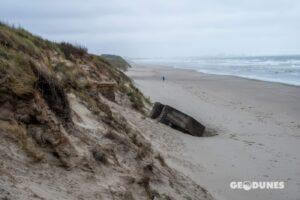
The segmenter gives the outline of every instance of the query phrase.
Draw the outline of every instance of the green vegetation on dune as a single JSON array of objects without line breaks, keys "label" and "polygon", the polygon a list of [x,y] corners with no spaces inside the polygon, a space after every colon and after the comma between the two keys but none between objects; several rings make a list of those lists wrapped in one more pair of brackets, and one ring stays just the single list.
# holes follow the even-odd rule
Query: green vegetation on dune
[{"label": "green vegetation on dune", "polygon": [[46,51],[46,50],[50,50],[59,51],[58,45],[55,43],[48,40],[42,39],[41,37],[37,36],[34,35],[24,29],[20,27],[16,27],[7,25],[3,23],[0,23],[0,45],[2,48],[6,48],[12,50],[18,51],[33,57],[36,58],[40,58],[41,54],[41,50]]},{"label": "green vegetation on dune", "polygon": [[130,67],[132,66],[124,59],[120,56],[115,55],[103,54],[102,53],[101,57],[108,61],[111,65],[115,66],[119,69],[125,71]]},{"label": "green vegetation on dune", "polygon": [[[119,56],[101,55],[101,56],[89,54],[87,48],[79,45],[75,45],[65,42],[58,43],[50,41],[34,35],[22,28],[0,23],[0,92],[3,97],[5,92],[20,98],[28,97],[33,94],[36,90],[38,75],[32,72],[34,70],[43,71],[53,78],[68,92],[74,92],[80,96],[86,98],[92,95],[91,89],[95,81],[96,82],[108,81],[116,83],[116,92],[126,96],[132,104],[132,108],[144,113],[144,103],[148,102],[141,93],[137,91],[132,82],[122,71],[126,69],[129,65],[123,58]],[[89,66],[88,71],[82,66]],[[102,105],[97,102],[92,105]]]},{"label": "green vegetation on dune", "polygon": [[[32,126],[39,126],[48,130],[57,131],[51,121],[48,121],[46,112],[54,113],[57,119],[61,120],[65,125],[72,122],[71,115],[72,111],[68,99],[68,93],[72,93],[100,120],[113,130],[121,131],[128,131],[128,125],[112,111],[107,100],[114,101],[118,104],[131,107],[141,113],[145,113],[145,104],[148,104],[147,100],[134,86],[131,80],[116,66],[101,56],[89,54],[85,47],[64,42],[60,43],[53,42],[34,35],[23,29],[0,23],[0,107],[4,112],[4,116],[0,116],[0,130],[16,133],[21,146],[26,152],[37,160],[41,159],[40,153],[36,151],[34,146],[28,136]],[[113,93],[113,97],[118,96],[115,100],[108,99],[101,91],[101,84],[109,84],[114,86],[114,89],[107,91]],[[14,113],[14,115],[6,116],[9,112]]]}]

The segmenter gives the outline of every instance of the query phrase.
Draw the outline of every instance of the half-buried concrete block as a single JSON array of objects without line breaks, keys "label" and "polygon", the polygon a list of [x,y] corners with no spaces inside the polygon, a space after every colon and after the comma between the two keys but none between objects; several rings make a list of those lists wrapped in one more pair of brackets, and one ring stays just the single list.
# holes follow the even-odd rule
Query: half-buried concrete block
[{"label": "half-buried concrete block", "polygon": [[161,123],[165,124],[171,127],[184,133],[199,137],[203,136],[204,130],[205,130],[205,126],[190,116],[170,106],[161,104],[162,103],[156,102],[150,114],[151,119],[156,119]]}]

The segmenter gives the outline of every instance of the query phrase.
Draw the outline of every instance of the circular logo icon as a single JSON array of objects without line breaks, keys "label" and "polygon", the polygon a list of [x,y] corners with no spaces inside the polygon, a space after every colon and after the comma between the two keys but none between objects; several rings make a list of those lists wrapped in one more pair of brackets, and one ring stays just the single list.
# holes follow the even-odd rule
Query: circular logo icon
[{"label": "circular logo icon", "polygon": [[243,184],[243,189],[247,191],[251,190],[252,186],[251,182],[249,181],[244,181]]}]

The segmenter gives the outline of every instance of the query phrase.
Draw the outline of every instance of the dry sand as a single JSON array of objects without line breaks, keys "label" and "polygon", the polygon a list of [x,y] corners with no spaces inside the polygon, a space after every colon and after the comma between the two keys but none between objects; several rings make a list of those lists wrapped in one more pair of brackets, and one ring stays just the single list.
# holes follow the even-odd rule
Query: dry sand
[{"label": "dry sand", "polygon": [[[270,199],[288,199],[292,200],[300,199],[300,88],[281,84],[246,79],[229,76],[209,75],[189,70],[185,70],[163,67],[151,66],[135,66],[127,73],[146,96],[150,96],[152,101],[158,101],[175,107],[189,114],[206,125],[211,130],[215,130],[219,135],[211,137],[196,138],[173,130],[163,125],[153,126],[153,120],[142,120],[138,122],[142,131],[165,156],[168,164],[189,176],[199,184],[205,187],[218,199],[237,200],[259,199],[263,200]],[[285,181],[285,188],[281,190],[232,190],[229,185],[231,181]],[[166,82],[161,81],[162,75],[166,76]]]}]

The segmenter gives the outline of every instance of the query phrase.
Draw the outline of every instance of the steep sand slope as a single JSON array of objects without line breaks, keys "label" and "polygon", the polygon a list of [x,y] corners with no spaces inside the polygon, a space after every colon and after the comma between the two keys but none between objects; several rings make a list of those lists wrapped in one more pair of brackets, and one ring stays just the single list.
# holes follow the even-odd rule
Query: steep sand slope
[{"label": "steep sand slope", "polygon": [[[237,200],[244,199],[291,199],[295,200],[299,198],[300,190],[300,102],[300,88],[280,84],[249,80],[227,76],[217,76],[198,73],[193,71],[153,66],[136,66],[127,73],[134,80],[136,85],[146,96],[150,96],[153,101],[158,101],[175,107],[191,115],[205,124],[210,130],[214,130],[219,134],[213,137],[199,138],[191,137],[161,126],[161,129],[154,128],[153,121],[149,120],[138,122],[142,132],[150,138],[153,144],[160,148],[170,165],[183,172],[197,182],[205,185],[219,199]],[[279,181],[285,181],[285,190],[255,190],[247,191],[230,189],[230,181]],[[162,75],[166,76],[166,82],[161,81]]]},{"label": "steep sand slope", "polygon": [[57,200],[73,199],[128,200],[188,200],[213,200],[209,192],[181,173],[169,167],[165,162],[163,158],[137,128],[135,124],[127,122],[127,116],[122,114],[123,109],[137,118],[145,117],[147,110],[146,105],[150,106],[149,102],[125,74],[100,56],[89,54],[85,48],[67,43],[55,43],[33,35],[22,28],[10,27],[0,22],[0,195],[0,200],[30,200],[34,199]]},{"label": "steep sand slope", "polygon": [[213,200],[212,196],[203,188],[179,172],[168,167],[163,158],[156,150],[155,146],[150,146],[135,124],[128,122],[123,116],[129,116],[134,123],[146,118],[142,114],[108,100],[104,100],[111,108],[113,113],[123,120],[131,131],[127,133],[113,130],[101,121],[73,94],[67,94],[72,109],[73,133],[68,132],[66,136],[72,147],[71,154],[77,155],[67,160],[67,164],[72,163],[67,169],[61,162],[61,156],[56,148],[55,152],[46,142],[42,145],[27,137],[27,141],[32,141],[35,145],[35,151],[43,153],[43,159],[39,161],[34,160],[21,149],[14,135],[1,129],[6,122],[1,121],[0,139],[0,199],[16,199],[29,200],[33,199],[56,200],[76,199],[123,200],[145,199],[168,200],[178,199]]}]

